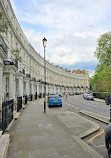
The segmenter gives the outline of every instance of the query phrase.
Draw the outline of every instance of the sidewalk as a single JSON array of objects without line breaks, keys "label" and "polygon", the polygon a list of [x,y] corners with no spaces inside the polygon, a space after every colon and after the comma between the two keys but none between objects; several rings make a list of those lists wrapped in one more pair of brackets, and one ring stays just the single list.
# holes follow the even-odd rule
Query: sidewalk
[{"label": "sidewalk", "polygon": [[47,108],[45,115],[43,112],[43,99],[41,99],[33,102],[28,105],[25,110],[23,110],[18,120],[16,120],[13,124],[13,125],[9,131],[10,137],[10,142],[8,154],[8,158],[46,158],[44,157],[51,158],[103,158],[102,156],[98,154],[95,150],[90,147],[79,138],[81,138],[99,129],[99,126],[96,124],[74,113],[68,111],[64,111],[63,108],[50,108],[52,109]]},{"label": "sidewalk", "polygon": [[102,102],[105,103],[105,100],[104,99],[94,98],[94,100],[98,102]]}]

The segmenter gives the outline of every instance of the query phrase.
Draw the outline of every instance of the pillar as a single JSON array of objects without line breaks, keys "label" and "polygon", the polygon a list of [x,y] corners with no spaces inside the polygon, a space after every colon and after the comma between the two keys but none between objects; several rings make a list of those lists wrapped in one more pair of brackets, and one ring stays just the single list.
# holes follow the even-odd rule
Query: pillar
[{"label": "pillar", "polygon": [[26,95],[29,96],[29,80],[26,80]]},{"label": "pillar", "polygon": [[23,77],[20,77],[19,80],[19,96],[22,96],[23,98]]},{"label": "pillar", "polygon": [[3,107],[1,106],[2,104],[2,100],[3,102],[2,98],[2,94],[3,84],[2,85],[3,81],[3,68],[1,64],[0,66],[0,107]]},{"label": "pillar", "polygon": [[12,71],[9,75],[9,97],[10,99],[14,99],[15,98],[14,95],[14,81],[15,83]]},{"label": "pillar", "polygon": [[39,97],[39,85],[37,85],[37,94]]}]

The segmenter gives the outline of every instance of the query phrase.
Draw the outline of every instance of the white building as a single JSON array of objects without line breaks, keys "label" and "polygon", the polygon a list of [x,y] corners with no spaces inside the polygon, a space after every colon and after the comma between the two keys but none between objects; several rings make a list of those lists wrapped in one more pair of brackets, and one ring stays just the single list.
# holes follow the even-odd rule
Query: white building
[{"label": "white building", "polygon": [[[2,104],[4,100],[14,99],[15,104],[18,96],[22,96],[22,98],[27,95],[28,98],[32,93],[34,99],[36,93],[39,97],[40,93],[42,96],[44,92],[44,58],[39,55],[34,49],[29,42],[23,32],[15,16],[13,9],[11,5],[10,0],[0,0],[0,11],[3,12],[7,19],[9,23],[9,26],[7,32],[2,34],[0,37],[0,109],[2,109]],[[73,92],[76,93],[83,93],[84,91],[88,91],[89,85],[89,80],[88,73],[85,71],[72,71],[72,72],[61,68],[57,66],[55,66],[48,61],[46,61],[46,93],[63,93],[67,91],[69,93]],[[15,59],[15,56],[11,53],[12,49],[17,50],[15,49],[19,49],[21,58],[22,58],[22,61],[17,63]],[[16,113],[16,108],[14,108],[14,109]]]}]

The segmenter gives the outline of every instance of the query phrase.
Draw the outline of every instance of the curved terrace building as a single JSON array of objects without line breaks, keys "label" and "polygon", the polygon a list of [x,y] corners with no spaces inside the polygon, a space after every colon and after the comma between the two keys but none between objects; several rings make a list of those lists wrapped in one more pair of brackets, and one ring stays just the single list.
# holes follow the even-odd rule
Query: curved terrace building
[{"label": "curved terrace building", "polygon": [[[13,9],[11,5],[10,0],[0,0],[0,11],[4,13],[5,17],[9,23],[9,26],[7,32],[0,35],[0,107],[2,110],[4,101],[8,100],[13,99],[14,103],[15,106],[18,98],[25,96],[30,99],[37,99],[37,96],[42,97],[44,92],[44,58],[39,55],[32,46],[27,39],[20,26],[14,13]],[[58,66],[55,66],[48,61],[46,61],[46,93],[63,93],[67,91],[69,93],[82,93],[88,91],[89,85],[89,79],[88,74],[89,73],[84,70],[82,71],[78,70],[69,71]],[[17,50],[19,50],[22,60],[18,62],[12,50],[17,54]],[[14,105],[14,113],[15,111],[16,113],[17,109]]]}]

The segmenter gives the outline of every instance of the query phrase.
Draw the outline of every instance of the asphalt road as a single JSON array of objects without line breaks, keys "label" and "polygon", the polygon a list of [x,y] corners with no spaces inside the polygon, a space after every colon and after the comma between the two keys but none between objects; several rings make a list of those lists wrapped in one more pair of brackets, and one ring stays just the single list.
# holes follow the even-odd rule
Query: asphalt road
[{"label": "asphalt road", "polygon": [[[68,96],[67,101],[65,97],[63,99],[63,108],[67,109],[67,110],[75,112],[84,117],[91,120],[92,121],[96,122],[100,127],[100,131],[97,132],[91,135],[86,138],[84,138],[84,141],[88,144],[98,152],[105,158],[109,158],[108,157],[107,151],[105,147],[104,134],[105,136],[104,131],[102,134],[98,135],[100,133],[104,130],[107,125],[106,124],[92,118],[81,114],[79,112],[80,110],[84,110],[92,112],[106,117],[110,117],[110,107],[109,105],[105,105],[105,103],[95,101],[85,100],[82,95],[76,95],[72,96]],[[90,142],[88,141],[92,138],[95,138]]]},{"label": "asphalt road", "polygon": [[105,103],[94,101],[92,101],[84,99],[82,95],[76,95],[72,96],[68,96],[68,99],[65,101],[69,104],[71,105],[69,106],[75,107],[79,109],[89,111],[95,113],[96,113],[103,116],[108,117],[110,116],[110,106],[105,104]]}]

